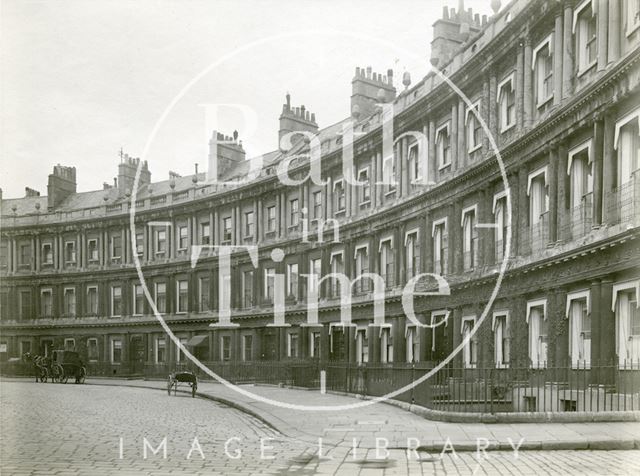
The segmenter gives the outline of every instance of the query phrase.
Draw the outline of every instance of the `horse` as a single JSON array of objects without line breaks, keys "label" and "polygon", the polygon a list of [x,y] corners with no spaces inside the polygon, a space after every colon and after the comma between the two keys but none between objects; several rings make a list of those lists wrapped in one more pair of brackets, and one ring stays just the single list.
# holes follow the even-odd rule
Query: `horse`
[{"label": "horse", "polygon": [[31,362],[34,368],[35,380],[37,382],[46,382],[49,375],[48,366],[49,368],[49,359],[46,357],[38,355],[34,355],[29,352],[22,355],[23,362]]}]

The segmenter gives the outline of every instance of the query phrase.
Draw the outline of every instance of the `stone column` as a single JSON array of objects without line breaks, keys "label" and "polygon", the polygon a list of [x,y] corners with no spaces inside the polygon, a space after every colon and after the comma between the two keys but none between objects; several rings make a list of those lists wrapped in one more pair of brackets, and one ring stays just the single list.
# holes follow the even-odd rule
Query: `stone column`
[{"label": "stone column", "polygon": [[602,182],[602,224],[611,224],[615,223],[619,211],[616,206],[615,199],[613,192],[616,188],[617,178],[615,171],[616,155],[614,140],[615,120],[612,114],[605,114],[603,121],[603,143]]},{"label": "stone column", "polygon": [[406,317],[403,315],[399,315],[394,321],[392,330],[391,332],[393,336],[393,362],[397,362],[399,363],[406,362],[406,339],[405,335],[406,327]]},{"label": "stone column", "polygon": [[459,167],[458,152],[458,122],[457,118],[458,114],[458,105],[456,100],[454,99],[452,106],[451,112],[450,131],[450,135],[449,139],[450,143],[450,147],[451,169]]},{"label": "stone column", "polygon": [[565,170],[559,170],[557,165],[558,151],[556,143],[552,143],[549,149],[549,232],[549,242],[553,243],[557,241],[557,225],[558,189],[559,174],[566,174]]},{"label": "stone column", "polygon": [[563,67],[563,45],[564,41],[563,34],[563,24],[562,9],[559,7],[555,19],[554,40],[553,45],[554,49],[553,53],[554,59],[554,75],[553,79],[554,83],[554,96],[553,105],[560,105],[563,96],[562,91],[562,87],[563,79],[562,75]]},{"label": "stone column", "polygon": [[590,289],[590,298],[591,330],[591,352],[590,361],[592,365],[596,366],[602,363],[600,348],[600,340],[599,336],[602,323],[602,315],[600,311],[602,306],[601,297],[601,285],[600,280],[596,279],[591,282]]},{"label": "stone column", "polygon": [[460,99],[458,107],[458,115],[457,138],[457,147],[458,161],[456,166],[458,169],[464,167],[467,162],[467,154],[465,136],[465,114],[466,106],[464,102]]},{"label": "stone column", "polygon": [[435,139],[435,122],[430,118],[428,125],[428,139],[427,168],[428,170],[426,179],[427,183],[430,182],[436,182],[437,174],[437,167]]},{"label": "stone column", "polygon": [[517,234],[519,239],[517,249],[514,246],[514,255],[523,255],[529,252],[528,242],[527,238],[528,226],[528,219],[529,209],[527,189],[528,179],[528,174],[526,168],[520,168],[518,171],[518,186],[517,190],[518,196],[518,215],[514,217],[512,225],[517,228]]},{"label": "stone column", "polygon": [[524,41],[524,46],[523,91],[524,95],[523,100],[523,124],[524,128],[530,127],[532,123],[533,106],[532,63],[532,50],[530,38],[527,36]]},{"label": "stone column", "polygon": [[[490,130],[495,139],[499,137],[499,126],[497,94],[497,79],[494,73],[490,75],[489,82],[489,94],[487,98],[487,104],[488,122]],[[489,138],[485,136],[485,150],[488,155],[491,156],[495,153],[490,146]]]},{"label": "stone column", "polygon": [[615,1],[609,1],[608,4],[609,11],[608,12],[608,55],[607,53],[608,62],[614,62],[618,60],[620,56],[620,29],[622,26],[622,22],[620,12],[620,8],[621,2]]},{"label": "stone column", "polygon": [[[449,323],[449,326],[453,326],[448,330],[451,332],[453,339],[453,345],[452,343],[454,349],[458,347],[462,341],[461,327],[462,321],[462,310],[459,308],[457,308],[452,311],[453,317],[452,322]],[[454,367],[461,368],[463,365],[462,352],[458,352],[455,356],[453,360]]]},{"label": "stone column", "polygon": [[574,45],[572,32],[573,22],[573,2],[567,0],[564,4],[563,46],[562,67],[562,98],[565,99],[571,97],[573,90],[574,64],[573,65],[574,53]]},{"label": "stone column", "polygon": [[524,126],[524,86],[525,68],[530,68],[530,64],[525,66],[524,59],[524,40],[520,40],[517,48],[516,67],[516,72],[515,96],[516,118],[518,131],[522,130]]},{"label": "stone column", "polygon": [[602,222],[602,201],[603,179],[602,173],[603,171],[603,149],[604,127],[604,122],[601,115],[597,115],[594,119],[593,148],[593,155],[592,159],[593,165],[593,225],[600,225]]},{"label": "stone column", "polygon": [[[600,297],[599,318],[600,320],[599,329],[594,329],[592,324],[592,346],[594,339],[600,338],[600,343],[599,355],[601,365],[608,365],[614,362],[616,356],[615,329],[615,312],[611,309],[613,285],[613,281],[610,277],[606,277],[601,280]],[[607,372],[610,374],[614,372]]]},{"label": "stone column", "polygon": [[[607,68],[606,67],[608,62],[608,36],[609,22],[608,18],[609,12],[609,5],[608,7],[609,0],[598,0],[597,5],[597,43],[598,53],[597,68],[599,72]],[[616,31],[622,28],[622,24],[617,27],[613,27]]]},{"label": "stone column", "polygon": [[408,138],[406,137],[401,140],[401,156],[399,162],[400,162],[401,176],[401,196],[404,197],[409,194],[409,181],[408,146]]},{"label": "stone column", "polygon": [[558,153],[557,157],[558,165],[558,173],[557,202],[556,210],[557,218],[557,239],[563,241],[570,237],[568,209],[569,205],[569,195],[567,167],[568,163],[568,149],[566,143],[561,143],[558,148]]},{"label": "stone column", "polygon": [[[492,134],[494,134],[495,130],[491,123],[490,111],[491,107],[495,101],[491,101],[491,83],[493,83],[494,93],[495,94],[496,81],[495,76],[492,74],[486,76],[483,82],[482,97],[480,104],[479,113],[489,127]],[[489,151],[489,137],[483,129],[483,138],[482,140],[484,152]]]}]

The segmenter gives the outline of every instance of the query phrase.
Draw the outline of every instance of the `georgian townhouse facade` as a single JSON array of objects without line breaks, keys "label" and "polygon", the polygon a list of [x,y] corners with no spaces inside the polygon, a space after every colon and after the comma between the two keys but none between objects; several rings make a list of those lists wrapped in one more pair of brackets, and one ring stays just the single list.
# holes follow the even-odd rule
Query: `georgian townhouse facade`
[{"label": "georgian townhouse facade", "polygon": [[[640,361],[640,286],[638,225],[640,221],[640,5],[635,1],[513,1],[489,19],[447,8],[434,26],[431,62],[463,92],[468,102],[433,72],[414,84],[406,73],[399,93],[393,85],[393,71],[382,74],[358,66],[352,81],[351,116],[333,126],[319,129],[315,116],[303,106],[294,108],[288,95],[280,116],[280,137],[289,132],[315,133],[320,150],[323,184],[284,185],[278,178],[278,166],[295,154],[308,153],[311,142],[299,139],[290,150],[266,153],[260,176],[246,184],[238,181],[247,175],[244,149],[238,137],[216,133],[219,172],[230,185],[209,184],[202,172],[152,183],[148,165],[125,155],[120,158],[117,183],[98,191],[76,193],[76,168],[56,166],[49,178],[47,197],[28,188],[26,198],[1,200],[0,360],[6,361],[28,352],[47,354],[54,348],[77,349],[89,364],[89,374],[139,374],[169,367],[186,359],[157,322],[133,263],[137,255],[154,305],[180,341],[204,362],[303,361],[385,364],[439,362],[473,332],[493,291],[503,260],[508,260],[500,289],[488,315],[454,360],[459,367],[526,365],[534,369],[560,363],[582,368],[605,362],[623,366]],[[415,295],[414,304],[421,328],[404,315],[400,296],[408,281],[422,272],[444,276],[450,287],[450,295]],[[219,254],[207,245],[257,245],[258,267],[244,250],[232,253],[230,274],[218,276]],[[343,273],[351,279],[351,326],[340,326],[342,286],[334,279],[324,279],[329,273]],[[374,272],[383,278],[385,326],[374,318],[374,281],[356,277]],[[343,176],[342,156],[348,129],[352,128],[355,185]],[[393,146],[385,151],[383,114],[393,106]],[[309,157],[291,160],[290,177],[302,178],[309,172]],[[307,300],[309,291],[318,293],[317,322],[309,323]],[[218,326],[223,299],[229,299],[233,327]],[[274,321],[274,309],[282,299],[275,283],[284,284],[284,322]],[[500,152],[508,187],[504,183],[492,141]],[[416,288],[432,288],[434,278],[422,277]],[[131,206],[135,206],[135,234],[128,225]],[[131,190],[137,167],[141,170],[138,191]],[[191,255],[195,246],[202,248],[194,267]]]}]

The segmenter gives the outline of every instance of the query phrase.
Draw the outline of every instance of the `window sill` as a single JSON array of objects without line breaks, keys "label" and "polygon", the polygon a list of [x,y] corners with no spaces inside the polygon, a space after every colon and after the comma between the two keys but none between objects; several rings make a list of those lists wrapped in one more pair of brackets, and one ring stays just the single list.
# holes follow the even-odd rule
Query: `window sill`
[{"label": "window sill", "polygon": [[626,32],[626,36],[627,38],[633,35],[640,27],[640,21],[630,26],[628,26],[628,30]]},{"label": "window sill", "polygon": [[594,68],[597,64],[597,59],[596,59],[582,68],[578,71],[577,76],[578,78],[582,76]]},{"label": "window sill", "polygon": [[501,128],[500,133],[503,134],[507,132],[515,127],[516,123],[514,121],[514,123],[506,125],[505,127]]},{"label": "window sill", "polygon": [[369,207],[371,204],[370,200],[367,200],[360,203],[360,208],[362,208]]},{"label": "window sill", "polygon": [[482,148],[482,144],[479,144],[470,149],[467,150],[468,154],[471,154],[481,149]]},{"label": "window sill", "polygon": [[396,190],[394,189],[392,190],[388,190],[390,191],[385,192],[385,197],[392,196],[390,195],[394,195],[396,194]]},{"label": "window sill", "polygon": [[345,215],[345,209],[341,209],[343,210],[339,210],[334,213],[334,217],[342,216]]},{"label": "window sill", "polygon": [[441,171],[450,167],[451,167],[451,163],[446,163],[448,164],[443,164],[438,166],[438,170]]},{"label": "window sill", "polygon": [[553,100],[554,94],[552,93],[551,95],[541,101],[536,104],[536,108],[539,109],[546,105],[548,103]]}]

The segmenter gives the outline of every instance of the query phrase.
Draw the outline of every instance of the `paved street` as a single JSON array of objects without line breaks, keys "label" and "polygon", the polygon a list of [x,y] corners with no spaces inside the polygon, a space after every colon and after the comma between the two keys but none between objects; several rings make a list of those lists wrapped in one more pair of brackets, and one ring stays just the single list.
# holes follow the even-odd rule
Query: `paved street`
[{"label": "paved street", "polygon": [[[106,474],[121,473],[166,474],[170,473],[217,474],[403,474],[640,474],[640,451],[522,451],[516,459],[512,452],[495,451],[487,453],[488,459],[478,460],[475,452],[448,453],[441,458],[438,453],[418,452],[418,458],[402,449],[381,449],[377,456],[375,448],[359,448],[354,457],[351,445],[352,437],[367,434],[366,422],[361,421],[360,435],[348,432],[347,425],[358,425],[357,415],[334,415],[326,419],[337,429],[341,425],[345,434],[340,445],[326,441],[318,459],[318,445],[283,433],[240,411],[206,399],[189,397],[183,394],[169,397],[160,389],[89,385],[36,384],[29,381],[3,381],[0,387],[1,474]],[[378,419],[386,418],[396,410],[386,405],[375,405]],[[166,436],[166,457],[160,444]],[[407,413],[419,427],[420,419]],[[298,419],[299,427],[305,427],[305,419]],[[145,459],[144,438],[149,442]]]}]

